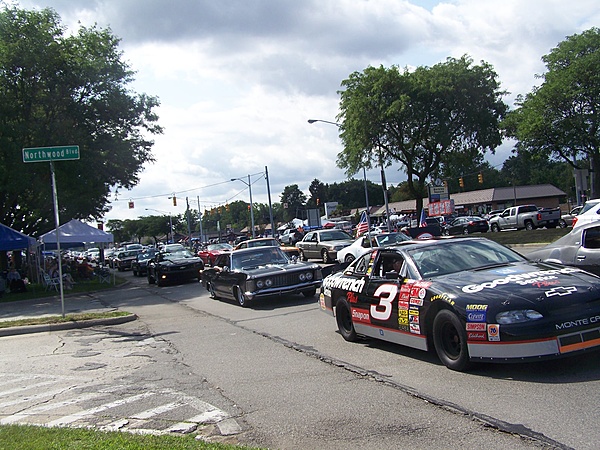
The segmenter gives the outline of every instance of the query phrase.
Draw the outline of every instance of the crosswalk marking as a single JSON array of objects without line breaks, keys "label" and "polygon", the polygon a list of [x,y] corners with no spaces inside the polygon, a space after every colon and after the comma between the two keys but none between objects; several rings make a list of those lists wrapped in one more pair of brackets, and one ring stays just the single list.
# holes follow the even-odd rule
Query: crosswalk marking
[{"label": "crosswalk marking", "polygon": [[66,416],[60,418],[47,423],[46,426],[52,427],[55,426],[63,426],[74,422],[86,416],[95,414],[102,411],[129,403],[131,403],[144,398],[155,395],[155,392],[146,392],[144,393],[128,397],[104,404],[97,407],[82,411]]},{"label": "crosswalk marking", "polygon": [[95,398],[102,394],[96,393],[90,393],[86,394],[83,394],[75,398],[63,401],[58,401],[32,408],[20,413],[9,416],[0,420],[0,424],[5,425],[15,423],[17,422],[44,412],[75,404]]}]

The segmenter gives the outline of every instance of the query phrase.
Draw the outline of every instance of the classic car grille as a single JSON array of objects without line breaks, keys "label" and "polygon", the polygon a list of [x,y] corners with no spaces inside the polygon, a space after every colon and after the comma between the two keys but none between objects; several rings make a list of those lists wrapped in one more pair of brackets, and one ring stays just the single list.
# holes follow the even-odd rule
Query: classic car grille
[{"label": "classic car grille", "polygon": [[273,287],[279,287],[293,285],[301,283],[299,277],[300,273],[292,273],[290,274],[283,274],[271,277],[269,277],[273,282]]}]

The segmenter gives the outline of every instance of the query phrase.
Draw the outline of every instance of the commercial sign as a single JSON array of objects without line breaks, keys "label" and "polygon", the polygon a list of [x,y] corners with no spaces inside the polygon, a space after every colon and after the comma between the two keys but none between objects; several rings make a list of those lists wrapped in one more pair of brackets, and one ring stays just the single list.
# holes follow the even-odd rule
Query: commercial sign
[{"label": "commercial sign", "polygon": [[44,162],[64,160],[76,160],[80,159],[79,146],[74,145],[72,146],[38,147],[39,148],[25,148],[22,150],[23,154],[23,162]]}]

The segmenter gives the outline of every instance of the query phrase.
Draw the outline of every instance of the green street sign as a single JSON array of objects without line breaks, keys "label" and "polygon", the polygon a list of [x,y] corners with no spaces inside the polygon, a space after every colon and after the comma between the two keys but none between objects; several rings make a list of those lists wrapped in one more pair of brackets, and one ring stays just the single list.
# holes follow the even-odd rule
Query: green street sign
[{"label": "green street sign", "polygon": [[23,162],[43,162],[63,160],[76,160],[80,159],[79,146],[60,146],[50,147],[28,148],[23,148]]}]

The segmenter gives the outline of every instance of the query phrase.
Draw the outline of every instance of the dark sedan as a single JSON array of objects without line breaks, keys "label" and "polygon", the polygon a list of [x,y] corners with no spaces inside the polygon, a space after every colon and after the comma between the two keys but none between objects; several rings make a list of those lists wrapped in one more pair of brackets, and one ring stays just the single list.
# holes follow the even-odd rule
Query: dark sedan
[{"label": "dark sedan", "polygon": [[443,227],[443,234],[448,236],[451,235],[466,235],[478,232],[484,233],[489,231],[489,225],[487,220],[481,217],[473,216],[468,216],[464,217],[459,217],[455,219],[447,225]]},{"label": "dark sedan", "polygon": [[131,265],[132,271],[134,276],[144,276],[147,274],[147,270],[148,262],[155,256],[158,251],[157,249],[148,249],[137,255],[136,259],[132,261]]},{"label": "dark sedan", "polygon": [[540,249],[530,252],[526,255],[528,259],[554,262],[580,268],[600,276],[600,222],[593,222],[574,229],[569,233],[550,244]]},{"label": "dark sedan", "polygon": [[213,267],[205,269],[202,274],[202,283],[209,291],[212,298],[226,298],[235,300],[242,306],[247,306],[253,300],[265,297],[292,294],[302,294],[307,297],[314,296],[322,281],[322,273],[319,265],[292,260],[286,256],[279,247],[254,247],[234,251],[218,256]]},{"label": "dark sedan", "polygon": [[155,283],[159,286],[163,286],[170,282],[181,282],[195,279],[200,280],[204,265],[200,257],[196,256],[188,250],[182,247],[158,252],[153,259],[148,262],[147,271],[147,275],[149,284]]}]

